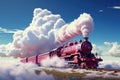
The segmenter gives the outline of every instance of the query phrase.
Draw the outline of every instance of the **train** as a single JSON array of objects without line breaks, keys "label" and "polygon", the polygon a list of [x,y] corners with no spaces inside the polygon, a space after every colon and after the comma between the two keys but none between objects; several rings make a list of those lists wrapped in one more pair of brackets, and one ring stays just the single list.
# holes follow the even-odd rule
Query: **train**
[{"label": "train", "polygon": [[93,54],[92,51],[93,48],[91,43],[92,42],[88,41],[88,37],[85,37],[83,41],[82,40],[74,42],[71,42],[65,45],[63,45],[48,52],[41,54],[30,57],[22,58],[21,61],[22,63],[26,63],[31,62],[36,64],[40,66],[42,61],[49,57],[50,58],[52,58],[56,56],[63,59],[68,62],[68,65],[78,66],[80,68],[96,68],[98,67],[98,63],[104,60],[102,59],[97,57],[97,54]]}]

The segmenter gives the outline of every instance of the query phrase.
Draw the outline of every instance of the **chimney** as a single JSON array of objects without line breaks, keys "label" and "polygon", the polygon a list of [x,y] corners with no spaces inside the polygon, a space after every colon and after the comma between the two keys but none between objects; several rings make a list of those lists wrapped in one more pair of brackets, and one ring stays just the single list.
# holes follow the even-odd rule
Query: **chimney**
[{"label": "chimney", "polygon": [[84,37],[84,41],[88,41],[88,37]]}]

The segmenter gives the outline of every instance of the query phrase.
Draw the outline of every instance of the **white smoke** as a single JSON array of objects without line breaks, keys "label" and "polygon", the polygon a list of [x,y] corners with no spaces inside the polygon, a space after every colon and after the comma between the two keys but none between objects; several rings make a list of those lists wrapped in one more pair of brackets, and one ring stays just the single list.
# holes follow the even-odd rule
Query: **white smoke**
[{"label": "white smoke", "polygon": [[[30,23],[30,27],[29,25],[25,30],[18,30],[13,36],[13,42],[9,44],[4,46],[4,53],[9,55],[6,56],[23,57],[32,56],[34,55],[43,53],[55,48],[63,44],[61,43],[63,42],[67,42],[67,41],[75,36],[80,35],[84,35],[82,36],[86,37],[90,34],[89,33],[93,31],[93,20],[91,16],[89,14],[85,13],[81,14],[80,17],[69,24],[66,24],[64,20],[62,19],[60,15],[56,15],[51,13],[51,12],[46,9],[36,8],[34,11],[32,23]],[[3,47],[0,47],[0,49],[3,49]]]},{"label": "white smoke", "polygon": [[41,62],[41,65],[45,67],[64,67],[68,64],[64,59],[60,59],[60,58],[56,56],[51,58],[49,57],[48,57]]},{"label": "white smoke", "polygon": [[[51,74],[47,73],[46,73],[43,71],[49,69],[47,70],[51,69],[49,68],[44,67],[42,70],[42,67],[38,67],[37,65],[29,63],[23,64],[19,62],[19,59],[17,60],[13,58],[1,58],[0,56],[0,80],[56,80],[56,78],[59,79],[59,76],[54,76],[54,74],[50,73]],[[83,77],[87,77],[89,75],[94,75],[89,77],[93,77],[97,75],[100,76],[106,76],[107,73],[108,75],[109,77],[113,75],[108,74],[109,72],[110,74],[109,70],[108,73],[107,70],[105,74],[103,70],[102,72],[100,71],[87,70],[83,69],[74,69],[74,70],[71,68],[72,69],[68,68],[67,69],[65,68],[60,69],[62,68],[57,69],[59,68],[54,69],[56,68],[53,69],[56,70],[66,73],[76,73],[76,72],[81,74],[82,73],[86,73],[86,76]],[[102,68],[116,69],[120,69],[120,61],[105,61],[101,63],[100,66]],[[119,74],[114,76],[115,78],[120,77],[120,72],[118,72],[114,74]],[[36,70],[40,71],[39,72],[37,75]],[[100,74],[98,73],[102,73],[102,75]],[[65,76],[65,77],[69,77],[67,76],[69,75]],[[49,62],[48,60],[47,63]],[[62,75],[61,73],[60,75]],[[66,78],[64,79],[66,80]]]},{"label": "white smoke", "polygon": [[84,13],[79,16],[81,17],[77,17],[79,18],[75,20],[69,24],[67,24],[63,26],[59,29],[57,35],[56,33],[57,40],[55,41],[59,42],[63,42],[67,40],[68,39],[72,38],[76,36],[81,35],[84,37],[88,37],[89,35],[93,30],[93,24],[94,26],[93,21],[93,20],[91,16],[89,14],[85,13]]},{"label": "white smoke", "polygon": [[[50,80],[54,80],[54,77],[51,75],[47,75],[44,71],[43,73],[41,72],[38,76],[35,72],[35,69],[39,67],[38,66],[34,64],[29,63],[25,64],[23,64],[19,62],[15,59],[11,58],[2,58],[5,60],[0,60],[0,64],[2,64],[0,67],[0,80],[45,80],[49,79]],[[1,56],[0,59],[2,59]]]}]

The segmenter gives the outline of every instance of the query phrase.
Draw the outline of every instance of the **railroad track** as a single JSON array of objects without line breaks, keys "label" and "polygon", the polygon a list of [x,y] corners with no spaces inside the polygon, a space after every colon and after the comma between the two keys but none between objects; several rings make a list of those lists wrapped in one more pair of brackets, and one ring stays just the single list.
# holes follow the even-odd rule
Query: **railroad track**
[{"label": "railroad track", "polygon": [[[100,68],[83,68],[87,70],[100,71],[109,71],[120,72],[120,69],[112,69]],[[74,69],[82,69],[78,67],[80,66],[75,67],[74,65],[73,65],[68,66]]]},{"label": "railroad track", "polygon": [[109,71],[120,72],[120,69],[109,69],[101,68],[97,68],[95,69],[85,69],[87,70],[100,71]]}]

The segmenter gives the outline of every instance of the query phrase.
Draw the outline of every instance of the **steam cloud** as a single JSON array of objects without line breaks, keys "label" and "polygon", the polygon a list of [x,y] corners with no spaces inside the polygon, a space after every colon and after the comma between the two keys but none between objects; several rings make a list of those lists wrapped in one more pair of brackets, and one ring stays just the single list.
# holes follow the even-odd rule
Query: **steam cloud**
[{"label": "steam cloud", "polygon": [[[67,66],[68,63],[63,59],[60,59],[60,58],[56,56],[56,57],[49,58],[48,56],[48,58],[43,60],[41,63],[42,66],[47,67],[52,67],[50,66],[55,67],[63,67]],[[48,63],[48,61],[49,61],[49,62]]]},{"label": "steam cloud", "polygon": [[[23,64],[19,62],[18,63],[19,59],[17,60],[14,59],[9,57],[10,58],[4,58],[0,57],[0,64],[3,64],[1,65],[0,66],[0,80],[49,80],[47,79],[52,80],[56,80],[56,76],[52,75],[52,73],[50,74],[45,73],[44,71],[45,67],[42,71],[42,68],[37,66],[37,65],[29,63]],[[120,69],[120,61],[105,61],[107,62],[102,62],[100,65],[101,68],[111,68],[109,69],[113,68],[116,69]],[[94,76],[98,74],[96,73],[100,73],[102,72],[97,72],[89,70],[87,71],[86,72],[90,71],[89,72],[91,73],[89,73],[85,76],[89,75],[89,74]],[[74,73],[76,73],[74,72],[70,69],[65,70],[67,69],[65,69],[61,70],[63,69],[58,69],[62,71],[64,70],[64,72],[69,73],[67,72]],[[81,69],[75,69],[76,72],[81,73],[83,72],[85,73],[85,70]],[[108,72],[106,72],[106,73],[103,73],[102,76],[107,74],[110,78],[111,75],[107,73],[110,73]],[[40,70],[40,73],[38,74],[36,74],[35,70]],[[115,73],[119,75],[116,76],[115,74],[115,77],[119,77],[120,79],[120,73]],[[101,74],[98,75],[101,76]],[[97,74],[94,74],[95,73]]]},{"label": "steam cloud", "polygon": [[18,61],[10,60],[8,61],[7,59],[6,61],[4,60],[2,61],[0,61],[0,64],[2,64],[0,67],[0,80],[45,80],[49,79],[50,80],[54,80],[54,77],[51,75],[49,75],[44,72],[41,72],[38,76],[35,72],[35,68],[38,68],[38,66],[34,64],[29,63],[25,64],[19,63]]},{"label": "steam cloud", "polygon": [[61,45],[63,44],[61,43],[65,43],[70,39],[76,36],[81,35],[85,37],[88,37],[89,33],[91,33],[93,30],[93,20],[91,16],[89,14],[85,13],[81,14],[80,17],[79,17],[69,24],[66,24],[64,20],[62,19],[60,15],[56,15],[51,13],[51,12],[46,9],[37,8],[34,10],[33,19],[30,25],[24,30],[18,30],[18,31],[14,33],[13,38],[13,42],[8,44],[9,45],[2,45],[1,44],[0,49],[4,49],[4,51],[1,51],[3,55],[5,53],[8,55],[6,56],[23,57],[33,56],[34,55],[43,53],[55,48]]},{"label": "steam cloud", "polygon": [[67,24],[63,26],[59,29],[56,38],[57,36],[57,42],[63,42],[67,40],[68,39],[72,38],[76,36],[81,35],[84,37],[88,37],[91,32],[93,31],[93,20],[91,16],[88,14],[84,13],[80,15],[80,17],[69,24]]}]

